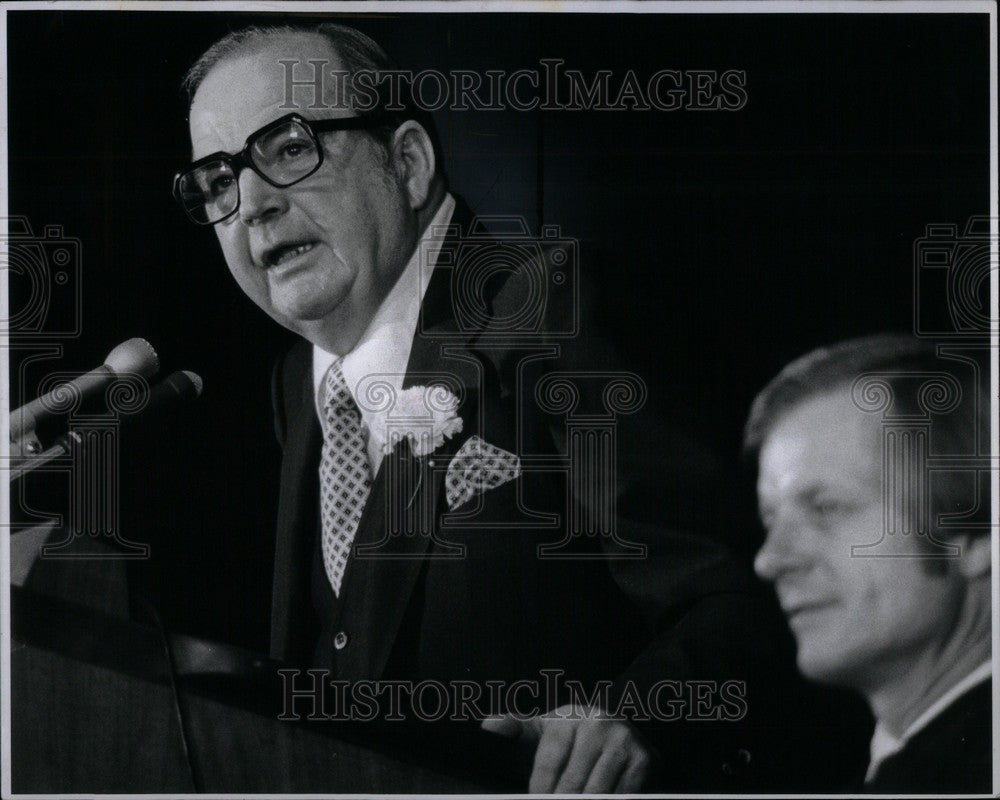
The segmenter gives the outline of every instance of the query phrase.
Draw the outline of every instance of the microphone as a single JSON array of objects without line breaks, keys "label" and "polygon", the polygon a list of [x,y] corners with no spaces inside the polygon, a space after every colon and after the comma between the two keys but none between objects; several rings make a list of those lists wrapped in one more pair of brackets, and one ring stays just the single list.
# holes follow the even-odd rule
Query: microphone
[{"label": "microphone", "polygon": [[[143,397],[144,401],[141,406],[137,406],[128,416],[140,416],[151,412],[155,412],[177,401],[192,400],[200,397],[203,387],[203,382],[200,376],[193,372],[186,371],[176,371],[149,389]],[[56,440],[56,444],[72,444],[72,440],[63,435]]]},{"label": "microphone", "polygon": [[201,395],[203,388],[203,382],[200,376],[191,371],[184,370],[174,372],[149,390],[146,403],[142,410],[142,414],[176,400],[182,400],[195,399]]},{"label": "microphone", "polygon": [[[159,408],[176,400],[194,399],[200,396],[203,388],[203,381],[196,373],[189,371],[176,371],[148,391],[146,403],[141,410],[141,414]],[[56,458],[68,455],[76,448],[84,446],[83,438],[76,432],[69,432],[58,437],[50,448],[36,456],[23,460],[11,468],[9,480],[11,483],[32,470]]]},{"label": "microphone", "polygon": [[153,347],[143,338],[132,338],[115,347],[107,356],[101,366],[70,381],[59,385],[49,392],[12,412],[10,416],[10,440],[15,443],[35,431],[39,423],[59,414],[68,397],[87,397],[103,389],[118,376],[127,373],[137,374],[148,379],[159,371],[159,359]]}]

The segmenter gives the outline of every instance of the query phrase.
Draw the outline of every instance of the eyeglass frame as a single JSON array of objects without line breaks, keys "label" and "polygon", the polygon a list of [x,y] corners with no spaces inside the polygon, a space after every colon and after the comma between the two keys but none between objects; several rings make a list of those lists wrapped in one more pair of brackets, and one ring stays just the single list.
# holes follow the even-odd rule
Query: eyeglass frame
[{"label": "eyeglass frame", "polygon": [[[249,168],[268,184],[276,188],[289,188],[316,173],[324,163],[324,150],[319,140],[319,134],[344,130],[369,130],[392,121],[392,116],[384,111],[366,115],[314,120],[306,119],[294,111],[265,125],[249,135],[240,151],[234,154],[219,150],[193,162],[173,176],[173,197],[191,221],[202,226],[214,225],[229,219],[239,210],[242,198],[239,193],[239,177],[244,168]],[[309,133],[317,147],[317,163],[313,169],[289,183],[278,183],[264,175],[253,161],[250,155],[252,145],[261,137],[274,129],[292,122],[301,124]],[[181,178],[199,167],[220,159],[230,166],[236,181],[237,201],[232,211],[222,218],[209,222],[203,222],[194,218],[182,200],[180,185]]]}]

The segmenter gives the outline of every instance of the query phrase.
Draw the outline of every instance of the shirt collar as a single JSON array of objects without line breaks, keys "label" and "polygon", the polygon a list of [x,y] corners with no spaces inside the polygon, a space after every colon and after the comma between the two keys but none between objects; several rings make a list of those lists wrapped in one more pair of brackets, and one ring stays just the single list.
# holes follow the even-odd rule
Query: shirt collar
[{"label": "shirt collar", "polygon": [[[360,385],[366,378],[378,376],[378,380],[389,384],[397,393],[401,390],[419,317],[420,307],[433,271],[433,262],[422,267],[420,263],[421,247],[419,242],[404,269],[351,352],[342,356],[342,367],[345,380],[366,425],[370,420],[364,403],[358,403],[357,394]],[[340,355],[328,353],[314,344],[313,351],[313,387],[317,413],[321,419],[320,388],[326,372]],[[424,232],[422,239],[431,231],[448,224],[455,209],[455,199],[448,193]],[[368,456],[374,472],[381,459],[381,454],[369,437]]]},{"label": "shirt collar", "polygon": [[867,784],[873,780],[883,762],[891,756],[902,750],[910,739],[922,730],[934,719],[963,694],[991,676],[992,672],[992,664],[987,660],[955,684],[913,721],[900,738],[893,735],[881,721],[877,721],[870,746],[870,761],[865,780]]}]

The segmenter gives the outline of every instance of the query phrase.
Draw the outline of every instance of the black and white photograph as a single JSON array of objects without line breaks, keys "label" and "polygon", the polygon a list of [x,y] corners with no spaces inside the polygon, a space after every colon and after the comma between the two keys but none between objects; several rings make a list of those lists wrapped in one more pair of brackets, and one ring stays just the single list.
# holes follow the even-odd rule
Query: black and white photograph
[{"label": "black and white photograph", "polygon": [[1000,789],[994,643],[1000,636],[998,382],[997,20],[995,2],[595,2],[0,2],[0,647],[2,796],[7,797],[509,795],[995,796]]}]

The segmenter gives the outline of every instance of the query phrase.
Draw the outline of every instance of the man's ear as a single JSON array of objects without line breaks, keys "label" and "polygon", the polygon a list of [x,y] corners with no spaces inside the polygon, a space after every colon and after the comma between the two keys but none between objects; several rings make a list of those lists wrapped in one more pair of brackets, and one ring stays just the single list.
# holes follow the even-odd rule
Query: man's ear
[{"label": "man's ear", "polygon": [[397,175],[407,192],[412,210],[419,210],[425,205],[429,197],[433,180],[436,174],[436,160],[433,146],[429,135],[423,126],[415,120],[407,120],[400,125],[393,134],[391,150]]},{"label": "man's ear", "polygon": [[991,563],[991,537],[987,535],[964,535],[959,537],[962,550],[962,556],[959,562],[959,567],[962,574],[966,579],[970,580],[990,575]]}]

